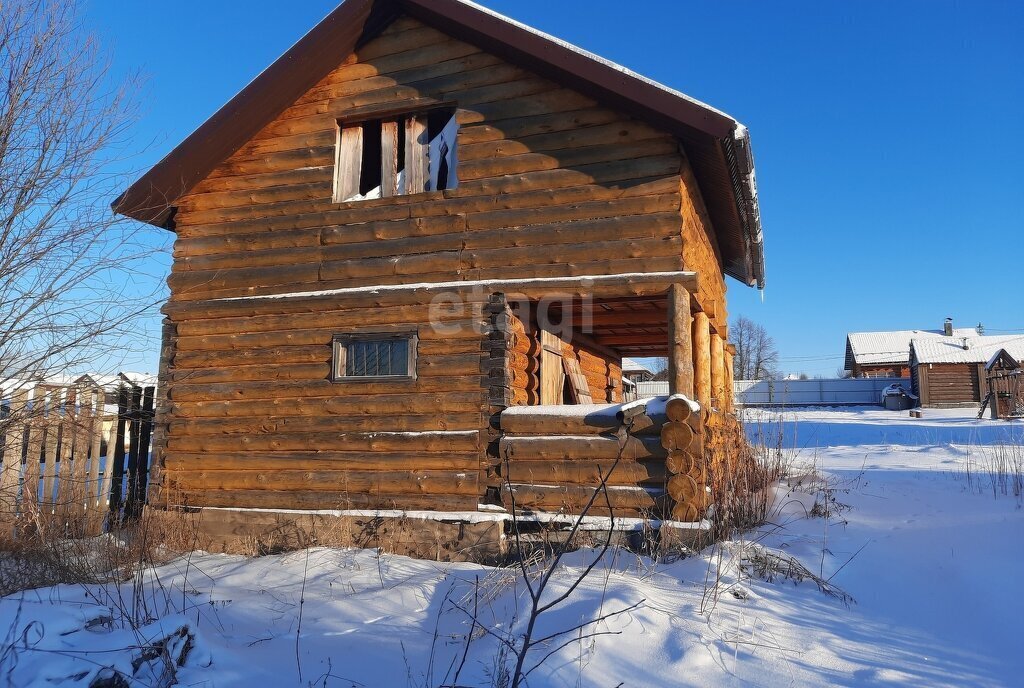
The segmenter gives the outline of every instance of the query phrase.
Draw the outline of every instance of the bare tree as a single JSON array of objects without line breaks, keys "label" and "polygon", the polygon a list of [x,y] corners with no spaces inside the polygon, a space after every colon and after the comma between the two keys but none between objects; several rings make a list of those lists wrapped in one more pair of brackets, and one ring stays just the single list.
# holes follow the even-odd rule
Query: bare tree
[{"label": "bare tree", "polygon": [[156,305],[159,280],[145,274],[142,259],[150,257],[164,239],[141,225],[115,217],[109,206],[126,178],[115,170],[126,167],[119,155],[133,112],[133,79],[119,86],[109,75],[107,62],[93,38],[81,32],[74,2],[38,0],[6,0],[0,4],[0,304],[0,383],[40,380],[58,373],[77,374],[104,364],[115,370],[121,361],[112,352],[124,355],[143,339],[133,329],[140,314]]},{"label": "bare tree", "polygon": [[[452,679],[442,683],[443,688],[460,688],[459,677],[465,665],[470,645],[477,631],[490,636],[500,642],[502,663],[508,657],[513,663],[500,685],[516,688],[527,687],[529,676],[562,650],[602,636],[620,635],[621,631],[599,629],[599,625],[611,619],[634,611],[645,603],[645,599],[609,612],[601,611],[576,623],[546,634],[539,632],[538,621],[572,598],[573,594],[605,560],[605,556],[612,547],[616,526],[616,516],[609,494],[608,480],[622,459],[634,419],[625,419],[615,434],[619,442],[618,455],[606,472],[599,470],[599,482],[572,522],[564,539],[550,543],[551,551],[547,555],[543,549],[535,551],[527,544],[522,528],[522,515],[516,501],[509,469],[512,459],[510,454],[505,455],[503,461],[513,540],[513,555],[527,594],[523,633],[513,637],[511,626],[502,634],[481,619],[477,605],[480,595],[479,580],[475,585],[472,610],[453,601],[452,605],[468,617],[472,625],[466,637],[462,655]],[[577,539],[592,510],[601,508],[609,514],[607,528],[594,544],[595,551],[588,562],[575,571],[567,571],[561,560],[580,545]],[[553,584],[556,575],[567,574]]]},{"label": "bare tree", "polygon": [[730,338],[737,349],[734,359],[734,374],[736,379],[747,380],[771,379],[777,374],[778,354],[774,340],[767,332],[764,327],[740,315],[734,322],[730,330]]}]

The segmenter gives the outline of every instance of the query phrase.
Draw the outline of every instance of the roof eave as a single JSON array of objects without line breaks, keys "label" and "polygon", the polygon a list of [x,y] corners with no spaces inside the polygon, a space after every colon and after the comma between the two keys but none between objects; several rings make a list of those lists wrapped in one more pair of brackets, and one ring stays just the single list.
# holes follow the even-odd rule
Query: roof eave
[{"label": "roof eave", "polygon": [[733,156],[736,161],[738,177],[734,179],[733,190],[742,228],[746,253],[747,274],[743,276],[736,276],[750,286],[757,286],[760,290],[765,288],[765,271],[763,237],[752,148],[750,142],[749,131],[739,123],[723,144],[733,148]]},{"label": "roof eave", "polygon": [[115,212],[155,226],[166,228],[175,202],[209,174],[215,166],[235,152],[265,124],[265,114],[273,110],[275,116],[316,84],[324,74],[319,67],[321,62],[330,62],[345,45],[355,47],[367,32],[376,29],[378,23],[372,19],[386,11],[394,11],[395,3],[390,0],[346,0],[322,20],[134,183],[111,204]]}]

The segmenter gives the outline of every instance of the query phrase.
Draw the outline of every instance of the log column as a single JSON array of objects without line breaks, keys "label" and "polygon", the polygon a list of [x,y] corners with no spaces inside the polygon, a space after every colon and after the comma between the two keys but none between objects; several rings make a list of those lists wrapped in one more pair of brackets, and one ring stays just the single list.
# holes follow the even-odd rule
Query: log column
[{"label": "log column", "polygon": [[712,333],[710,337],[711,359],[711,374],[712,400],[714,408],[724,412],[726,404],[725,393],[725,381],[726,377],[725,370],[724,341],[718,333]]},{"label": "log column", "polygon": [[692,337],[694,370],[694,391],[698,401],[706,409],[710,409],[712,392],[710,325],[707,314],[702,311],[694,312]]},{"label": "log column", "polygon": [[725,411],[732,414],[735,410],[734,364],[734,352],[733,345],[727,343],[725,349]]},{"label": "log column", "polygon": [[668,290],[668,319],[669,339],[668,378],[670,395],[682,394],[691,399],[694,395],[694,375],[690,304],[690,293],[681,285],[675,284]]}]

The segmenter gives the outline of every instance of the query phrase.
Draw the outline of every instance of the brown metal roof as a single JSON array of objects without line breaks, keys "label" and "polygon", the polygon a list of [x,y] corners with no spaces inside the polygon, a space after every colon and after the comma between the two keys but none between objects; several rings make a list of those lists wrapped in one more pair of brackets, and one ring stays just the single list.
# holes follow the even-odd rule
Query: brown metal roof
[{"label": "brown metal roof", "polygon": [[360,45],[373,38],[403,12],[431,26],[588,95],[602,103],[674,134],[681,140],[696,176],[718,239],[726,272],[744,283],[763,287],[764,277],[761,231],[749,139],[744,128],[726,114],[588,53],[462,0],[346,0],[128,189],[112,205],[117,212],[157,226],[167,226],[177,200],[258,132],[262,127],[299,98]]}]

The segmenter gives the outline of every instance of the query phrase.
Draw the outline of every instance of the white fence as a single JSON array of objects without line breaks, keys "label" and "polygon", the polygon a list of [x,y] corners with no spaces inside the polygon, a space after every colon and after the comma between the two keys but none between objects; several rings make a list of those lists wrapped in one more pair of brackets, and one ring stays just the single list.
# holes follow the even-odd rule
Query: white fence
[{"label": "white fence", "polygon": [[[740,406],[772,406],[777,405],[800,406],[829,405],[882,405],[882,391],[891,384],[900,383],[908,392],[910,388],[910,378],[878,378],[791,380],[735,381],[734,386],[736,404]],[[668,381],[638,383],[636,397],[641,398],[668,395]]]},{"label": "white fence", "polygon": [[669,395],[669,385],[668,381],[649,381],[647,382],[641,382],[637,383],[636,391],[632,394],[627,393],[627,400],[663,396]]},{"label": "white fence", "polygon": [[802,406],[827,405],[882,405],[882,391],[891,384],[900,383],[906,391],[910,392],[910,378],[879,378],[740,381],[734,382],[737,405],[750,406],[773,405]]}]

